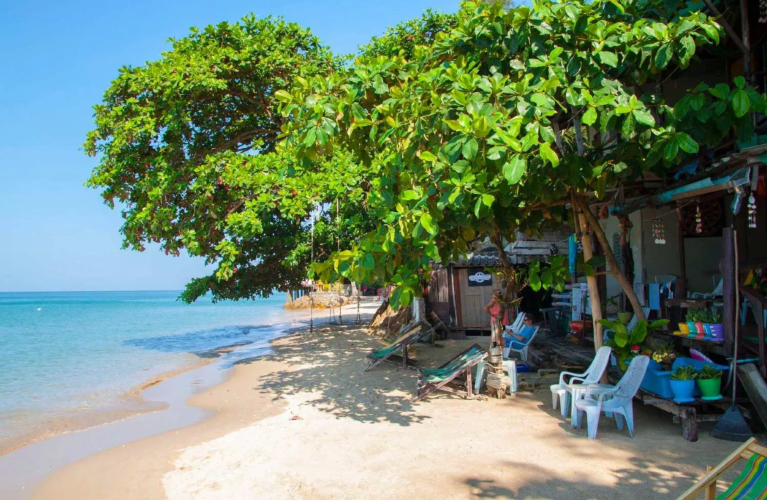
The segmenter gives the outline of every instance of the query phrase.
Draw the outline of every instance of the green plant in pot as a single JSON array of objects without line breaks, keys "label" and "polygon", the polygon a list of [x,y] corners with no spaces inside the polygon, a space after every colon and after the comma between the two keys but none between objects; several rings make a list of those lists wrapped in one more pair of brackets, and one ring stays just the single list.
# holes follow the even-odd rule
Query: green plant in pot
[{"label": "green plant in pot", "polygon": [[612,337],[607,340],[606,345],[612,347],[613,353],[617,360],[619,368],[623,371],[627,369],[631,359],[640,353],[643,344],[649,333],[656,329],[664,326],[668,324],[668,320],[664,319],[656,320],[651,323],[645,320],[638,321],[636,326],[629,331],[626,325],[619,321],[612,321],[603,319],[598,322],[613,332]]},{"label": "green plant in pot", "polygon": [[707,311],[703,309],[693,308],[687,310],[686,318],[690,334],[696,334],[697,337],[702,337],[705,332],[703,324],[706,320],[708,315]]},{"label": "green plant in pot", "polygon": [[695,401],[693,395],[695,388],[695,380],[698,374],[694,366],[690,365],[677,366],[676,370],[672,371],[670,377],[670,383],[671,389],[675,396],[674,401],[681,403],[691,402]]},{"label": "green plant in pot", "polygon": [[712,365],[705,365],[698,374],[697,380],[697,384],[702,394],[701,399],[709,401],[718,400],[722,398],[720,393],[721,387],[722,370],[718,369]]}]

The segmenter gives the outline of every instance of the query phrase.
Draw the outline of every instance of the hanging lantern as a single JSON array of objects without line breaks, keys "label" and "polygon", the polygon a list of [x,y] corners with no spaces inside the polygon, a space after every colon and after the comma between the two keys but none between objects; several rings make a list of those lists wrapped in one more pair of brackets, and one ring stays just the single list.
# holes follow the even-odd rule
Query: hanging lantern
[{"label": "hanging lantern", "polygon": [[759,15],[758,22],[767,24],[767,0],[760,0],[759,5]]},{"label": "hanging lantern", "polygon": [[748,210],[748,226],[750,229],[754,229],[757,227],[756,212],[756,199],[752,191],[749,197],[747,206]]},{"label": "hanging lantern", "polygon": [[665,226],[664,222],[662,218],[654,218],[652,224],[652,228],[654,240],[654,243],[660,245],[666,245],[665,232]]},{"label": "hanging lantern", "polygon": [[699,201],[696,207],[696,213],[695,217],[696,225],[695,231],[699,234],[703,232],[702,217],[700,206],[700,205]]}]

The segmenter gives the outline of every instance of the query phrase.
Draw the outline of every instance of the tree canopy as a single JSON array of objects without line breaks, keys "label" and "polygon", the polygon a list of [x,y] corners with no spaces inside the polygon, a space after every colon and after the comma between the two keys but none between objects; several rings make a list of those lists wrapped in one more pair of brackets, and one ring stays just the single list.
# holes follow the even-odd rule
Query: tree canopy
[{"label": "tree canopy", "polygon": [[[672,107],[657,85],[677,68],[685,69],[708,48],[720,42],[721,29],[714,19],[684,2],[653,1],[555,2],[547,0],[505,11],[501,6],[465,2],[450,30],[439,34],[431,45],[415,47],[411,54],[364,54],[346,71],[316,76],[280,94],[286,120],[284,149],[311,164],[340,147],[352,152],[358,162],[371,165],[377,174],[366,197],[367,208],[381,221],[374,232],[318,268],[329,280],[335,274],[364,279],[371,275],[398,284],[405,301],[420,293],[414,276],[432,261],[448,260],[466,252],[470,242],[485,235],[496,241],[515,238],[517,231],[533,235],[547,224],[566,221],[565,203],[571,202],[590,212],[586,199],[603,198],[607,189],[651,171],[660,174],[699,153],[700,145],[716,147],[732,132],[747,138],[754,131],[749,111],[764,112],[765,99],[739,78],[731,85],[698,85]],[[542,281],[550,285],[559,275],[550,272]],[[315,136],[320,125],[327,131],[321,140]]]},{"label": "tree canopy", "polygon": [[[315,219],[316,270],[326,282],[344,277],[364,283],[383,282],[397,284],[393,305],[406,304],[421,293],[421,283],[431,264],[464,255],[478,239],[488,238],[500,249],[520,232],[532,235],[569,221],[566,204],[581,208],[596,226],[588,202],[605,197],[608,190],[651,172],[661,174],[719,144],[732,133],[747,138],[754,132],[750,112],[765,112],[765,98],[738,77],[730,84],[698,85],[676,103],[666,102],[661,83],[707,54],[723,35],[719,25],[694,2],[670,0],[610,0],[602,2],[538,0],[533,6],[506,8],[506,2],[465,2],[457,14],[426,13],[422,18],[400,24],[362,48],[352,64],[333,56],[309,31],[279,19],[246,17],[240,23],[212,25],[173,42],[173,49],[156,62],[122,70],[96,109],[96,129],[89,134],[85,150],[101,160],[87,184],[101,190],[106,202],[123,210],[125,246],[140,250],[153,241],[175,256],[183,249],[216,265],[215,273],[191,282],[182,298],[190,301],[210,291],[216,299],[252,297],[298,286],[307,273],[311,253],[309,228]],[[532,286],[562,286],[568,274],[557,258],[550,269],[531,268]]]}]

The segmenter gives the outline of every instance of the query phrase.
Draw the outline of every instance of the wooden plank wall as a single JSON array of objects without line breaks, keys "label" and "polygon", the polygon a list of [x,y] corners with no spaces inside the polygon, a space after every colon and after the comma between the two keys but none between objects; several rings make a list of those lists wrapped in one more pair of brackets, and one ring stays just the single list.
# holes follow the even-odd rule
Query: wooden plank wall
[{"label": "wooden plank wall", "polygon": [[449,277],[447,269],[443,268],[432,271],[428,297],[428,305],[430,310],[435,312],[444,323],[452,324],[450,312],[451,308],[449,290]]},{"label": "wooden plank wall", "polygon": [[493,286],[468,287],[468,274],[484,269],[478,266],[478,268],[467,268],[453,269],[457,276],[458,292],[460,296],[460,306],[461,310],[459,327],[474,329],[483,329],[488,330],[490,327],[490,321],[489,316],[484,309],[485,305],[491,301],[493,290],[500,290],[500,285],[493,275]]}]

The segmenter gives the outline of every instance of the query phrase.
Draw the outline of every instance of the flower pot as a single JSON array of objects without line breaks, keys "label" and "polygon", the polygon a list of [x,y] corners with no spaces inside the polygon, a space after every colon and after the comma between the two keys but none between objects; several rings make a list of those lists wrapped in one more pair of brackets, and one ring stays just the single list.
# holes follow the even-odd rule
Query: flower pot
[{"label": "flower pot", "polygon": [[682,403],[695,401],[693,395],[696,385],[694,380],[670,380],[670,385],[675,397],[674,396],[674,401]]},{"label": "flower pot", "polygon": [[695,331],[699,334],[705,334],[705,328],[703,323],[701,322],[696,322],[694,323],[695,327]]},{"label": "flower pot", "polygon": [[687,322],[690,333],[697,333],[697,328],[696,330],[695,322]]},{"label": "flower pot", "polygon": [[697,384],[702,394],[701,399],[706,400],[716,400],[721,399],[720,391],[721,389],[721,376],[720,378],[710,379],[697,379]]},{"label": "flower pot", "polygon": [[620,322],[624,324],[624,325],[628,324],[631,320],[633,316],[633,312],[619,312],[617,315]]},{"label": "flower pot", "polygon": [[679,330],[681,333],[688,334],[690,333],[690,330],[688,324],[685,322],[681,322],[677,325],[679,326]]},{"label": "flower pot", "polygon": [[711,327],[712,336],[714,340],[718,340],[720,341],[724,339],[723,326],[723,324],[719,323],[715,324],[712,324]]}]

